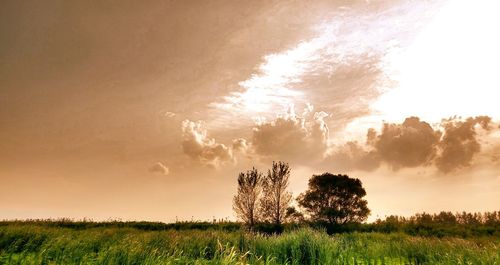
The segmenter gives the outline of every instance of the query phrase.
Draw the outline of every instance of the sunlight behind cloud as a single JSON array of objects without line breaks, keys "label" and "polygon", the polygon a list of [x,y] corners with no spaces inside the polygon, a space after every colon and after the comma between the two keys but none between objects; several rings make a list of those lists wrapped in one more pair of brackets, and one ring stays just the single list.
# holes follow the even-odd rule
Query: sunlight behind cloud
[{"label": "sunlight behind cloud", "polygon": [[244,90],[241,92],[234,92],[224,98],[225,103],[214,103],[217,108],[228,109],[246,114],[266,113],[278,110],[282,111],[305,95],[301,92],[292,88],[294,84],[298,84],[302,81],[301,77],[313,67],[313,61],[318,59],[318,51],[323,48],[328,42],[325,35],[312,40],[302,42],[295,47],[281,53],[271,54],[264,57],[264,62],[258,68],[258,74],[253,74],[249,79],[239,82],[239,86]]},{"label": "sunlight behind cloud", "polygon": [[[249,78],[238,83],[238,90],[230,93],[210,105],[217,113],[212,123],[226,125],[229,120],[234,121],[234,117],[252,119],[272,119],[279,113],[285,112],[290,105],[303,106],[310,102],[322,109],[333,111],[340,110],[339,119],[359,114],[378,93],[377,82],[384,77],[379,75],[380,61],[390,47],[404,46],[415,31],[420,28],[431,14],[423,11],[429,8],[427,3],[407,2],[386,9],[381,13],[373,13],[368,10],[356,10],[342,9],[328,20],[310,26],[316,33],[316,37],[303,40],[295,46],[281,52],[264,55],[263,61]],[[321,100],[326,106],[319,104],[314,100]],[[410,10],[415,13],[407,17]]]},{"label": "sunlight behind cloud", "polygon": [[428,121],[437,122],[444,117],[459,115],[464,116],[487,115],[496,117],[500,116],[500,109],[498,105],[498,99],[500,95],[500,72],[498,65],[500,58],[500,40],[497,27],[500,23],[500,18],[497,13],[500,7],[500,2],[487,0],[470,2],[466,1],[451,1],[447,3],[434,19],[417,37],[414,43],[401,53],[393,54],[387,58],[389,66],[385,69],[397,83],[396,88],[383,95],[372,107],[381,118],[391,121],[400,120],[404,117],[416,115]]}]

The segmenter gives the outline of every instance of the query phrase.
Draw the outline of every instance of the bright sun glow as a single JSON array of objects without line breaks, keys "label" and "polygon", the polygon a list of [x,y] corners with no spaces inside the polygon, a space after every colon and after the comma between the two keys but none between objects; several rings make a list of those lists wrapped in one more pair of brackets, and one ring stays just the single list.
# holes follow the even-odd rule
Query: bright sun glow
[{"label": "bright sun glow", "polygon": [[374,110],[384,119],[390,121],[399,121],[405,117],[415,115],[432,122],[436,122],[443,118],[458,115],[466,116],[481,115],[489,115],[497,118],[500,114],[500,69],[498,65],[500,61],[500,37],[498,33],[500,2],[491,0],[481,1],[451,1],[447,3],[434,19],[421,33],[410,47],[402,53],[388,57],[390,67],[386,70],[392,79],[397,80],[397,88],[383,95],[373,106]]},{"label": "bright sun glow", "polygon": [[[417,30],[430,15],[425,11],[428,6],[419,2],[411,2],[397,5],[387,10],[383,14],[345,10],[328,20],[319,22],[311,28],[316,32],[315,37],[303,40],[296,45],[283,51],[264,56],[262,63],[257,66],[257,71],[246,79],[238,83],[240,90],[232,92],[220,101],[214,102],[211,106],[223,111],[216,117],[237,113],[239,117],[274,115],[278,112],[286,110],[290,105],[303,106],[310,102],[309,94],[319,90],[316,81],[320,81],[320,77],[335,75],[338,69],[348,69],[364,63],[365,58],[371,58],[375,55],[385,54],[388,48],[400,45],[405,46],[411,32]],[[340,85],[336,83],[328,89],[328,85],[322,88],[324,94],[338,93],[333,90],[345,89]],[[414,13],[410,16],[406,15],[410,9]]]},{"label": "bright sun glow", "polygon": [[317,52],[325,46],[325,37],[323,36],[309,41],[302,42],[295,47],[281,53],[271,54],[264,57],[264,62],[258,67],[259,73],[253,75],[246,80],[239,82],[242,92],[235,92],[225,98],[226,103],[216,104],[219,107],[226,108],[246,114],[265,113],[276,111],[276,108],[286,109],[296,101],[303,97],[303,93],[293,88],[293,85],[301,82],[301,76],[311,68],[312,61],[317,60]]}]

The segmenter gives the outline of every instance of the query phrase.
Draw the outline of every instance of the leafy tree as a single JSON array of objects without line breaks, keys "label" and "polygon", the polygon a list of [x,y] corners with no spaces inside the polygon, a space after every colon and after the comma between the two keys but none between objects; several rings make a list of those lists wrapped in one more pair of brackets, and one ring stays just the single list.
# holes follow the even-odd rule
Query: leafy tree
[{"label": "leafy tree", "polygon": [[457,222],[456,218],[454,214],[450,212],[446,212],[442,211],[441,212],[433,217],[434,221],[442,224],[453,225],[457,223]]},{"label": "leafy tree", "polygon": [[259,206],[259,198],[261,194],[261,190],[262,174],[257,169],[253,168],[253,169],[246,172],[241,172],[238,177],[238,186],[237,193],[233,199],[233,208],[238,218],[244,221],[246,225],[252,229],[256,222],[257,211]]},{"label": "leafy tree", "polygon": [[288,164],[280,161],[276,163],[273,161],[272,168],[268,172],[267,176],[264,177],[262,183],[263,191],[263,195],[260,201],[260,210],[263,220],[268,221],[277,225],[281,225],[286,217],[286,212],[291,203],[292,195],[287,189],[289,184],[290,168]]},{"label": "leafy tree", "polygon": [[294,223],[300,223],[304,222],[304,217],[302,213],[298,211],[295,207],[291,206],[286,209],[286,219],[291,222]]},{"label": "leafy tree", "polygon": [[370,212],[367,206],[367,201],[362,198],[367,194],[360,180],[348,177],[347,175],[334,175],[330,173],[325,173],[321,175],[313,175],[308,184],[308,190],[299,196],[298,201],[300,206],[306,209],[307,212],[314,221],[327,222],[331,225],[335,225],[365,221]]}]

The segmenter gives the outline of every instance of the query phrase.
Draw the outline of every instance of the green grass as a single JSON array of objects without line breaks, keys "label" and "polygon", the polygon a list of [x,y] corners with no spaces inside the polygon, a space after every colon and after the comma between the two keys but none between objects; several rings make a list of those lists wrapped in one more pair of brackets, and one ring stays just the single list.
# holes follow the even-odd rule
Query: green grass
[{"label": "green grass", "polygon": [[0,225],[0,264],[302,264],[431,264],[500,264],[500,240],[496,238],[469,239],[449,238],[415,237],[403,234],[356,233],[329,236],[324,233],[308,229],[302,229],[277,236],[254,235],[236,231],[198,230],[182,230],[146,231],[133,228],[101,227],[82,229],[40,226],[31,224]]}]

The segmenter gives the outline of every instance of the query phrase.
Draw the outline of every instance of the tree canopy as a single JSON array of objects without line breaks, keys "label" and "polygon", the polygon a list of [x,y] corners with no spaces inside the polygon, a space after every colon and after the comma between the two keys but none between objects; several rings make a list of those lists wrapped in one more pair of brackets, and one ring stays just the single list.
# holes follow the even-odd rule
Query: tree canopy
[{"label": "tree canopy", "polygon": [[336,175],[329,173],[325,173],[320,175],[313,175],[308,184],[308,190],[299,196],[298,201],[299,205],[305,209],[313,221],[327,222],[332,225],[343,224],[354,222],[360,222],[365,221],[370,212],[367,206],[367,201],[363,198],[366,194],[365,190],[362,186],[362,182],[358,179],[349,177],[346,175]]}]

